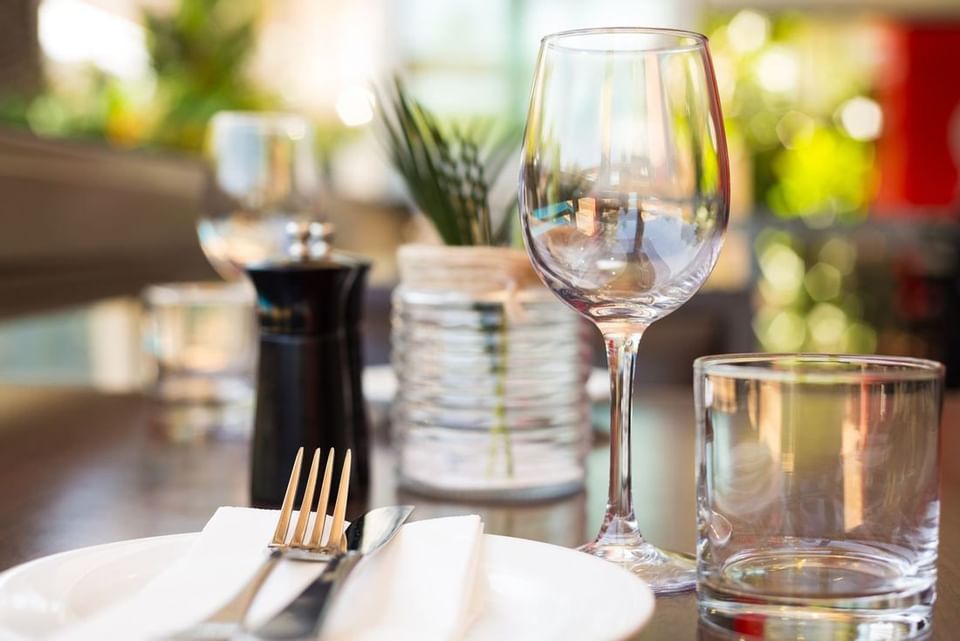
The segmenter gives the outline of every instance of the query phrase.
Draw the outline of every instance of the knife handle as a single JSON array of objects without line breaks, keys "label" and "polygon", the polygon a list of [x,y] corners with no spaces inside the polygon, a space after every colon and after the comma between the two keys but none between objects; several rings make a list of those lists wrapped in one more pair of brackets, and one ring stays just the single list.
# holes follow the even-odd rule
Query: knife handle
[{"label": "knife handle", "polygon": [[313,639],[318,636],[330,605],[347,577],[364,555],[356,552],[348,552],[344,555],[333,557],[320,575],[277,615],[255,631],[256,636],[266,639]]}]

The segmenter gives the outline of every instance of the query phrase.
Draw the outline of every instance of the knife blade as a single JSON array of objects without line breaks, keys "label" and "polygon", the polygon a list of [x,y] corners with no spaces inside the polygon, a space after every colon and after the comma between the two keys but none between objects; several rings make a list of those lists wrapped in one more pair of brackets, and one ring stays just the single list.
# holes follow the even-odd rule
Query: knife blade
[{"label": "knife blade", "polygon": [[352,522],[345,532],[346,552],[331,559],[321,574],[278,614],[254,631],[255,636],[267,639],[291,639],[314,638],[319,634],[326,613],[333,598],[351,571],[365,555],[372,554],[389,542],[414,510],[414,506],[389,506],[372,509]]}]

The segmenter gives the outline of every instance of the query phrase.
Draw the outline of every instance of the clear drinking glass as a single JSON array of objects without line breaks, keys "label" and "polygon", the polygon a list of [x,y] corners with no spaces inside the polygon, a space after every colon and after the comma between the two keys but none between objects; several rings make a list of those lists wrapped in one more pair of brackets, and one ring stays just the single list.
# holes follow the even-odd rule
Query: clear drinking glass
[{"label": "clear drinking glass", "polygon": [[[898,639],[917,633],[928,625],[935,593],[939,511],[938,488],[938,447],[944,368],[937,362],[904,358],[816,355],[731,355],[700,358],[695,364],[698,429],[698,572],[701,612],[706,620],[740,632],[747,628],[760,635],[808,632],[807,638],[854,639]],[[808,635],[820,628],[834,632]]]},{"label": "clear drinking glass", "polygon": [[144,308],[143,329],[145,351],[157,367],[156,392],[160,398],[173,401],[224,402],[249,398],[252,387],[252,375],[256,357],[256,320],[253,289],[245,283],[171,283],[151,286],[143,291]]},{"label": "clear drinking glass", "polygon": [[165,426],[171,435],[193,435],[212,432],[246,434],[252,426],[254,394],[253,374],[257,356],[256,320],[253,289],[246,282],[232,283],[171,283],[150,286],[144,290],[142,328],[144,354],[151,370],[150,385],[154,397],[162,402],[153,417]]},{"label": "clear drinking glass", "polygon": [[631,493],[630,438],[632,382],[638,345],[645,328],[684,304],[701,286],[716,263],[726,226],[729,206],[728,162],[721,112],[705,36],[680,30],[612,28],[571,31],[548,36],[542,40],[524,139],[519,195],[526,248],[539,275],[558,297],[597,325],[605,338],[611,375],[611,455],[609,501],[598,538],[582,550],[629,567],[660,593],[691,589],[696,581],[692,560],[659,549],[643,539],[637,525]]}]

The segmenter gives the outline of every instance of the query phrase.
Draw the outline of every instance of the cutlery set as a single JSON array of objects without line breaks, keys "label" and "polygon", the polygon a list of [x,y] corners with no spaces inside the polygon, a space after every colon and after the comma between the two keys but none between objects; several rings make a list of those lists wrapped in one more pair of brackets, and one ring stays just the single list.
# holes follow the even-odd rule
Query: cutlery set
[{"label": "cutlery set", "polygon": [[[320,449],[315,449],[292,537],[288,538],[295,497],[299,483],[304,451],[301,446],[296,456],[282,504],[275,532],[267,547],[267,556],[253,575],[229,602],[197,624],[170,637],[170,641],[226,641],[244,633],[251,633],[261,639],[292,639],[317,638],[330,604],[350,573],[364,556],[373,553],[390,541],[413,511],[413,506],[392,506],[376,508],[359,517],[344,530],[351,466],[351,452],[347,450],[341,469],[333,513],[328,528],[326,515],[332,482],[335,453],[333,449],[328,452],[310,536],[306,536],[311,515],[321,457]],[[326,562],[323,572],[281,611],[259,628],[250,630],[245,623],[246,616],[258,592],[281,559],[303,562]],[[327,535],[325,542],[321,542],[326,529]]]}]

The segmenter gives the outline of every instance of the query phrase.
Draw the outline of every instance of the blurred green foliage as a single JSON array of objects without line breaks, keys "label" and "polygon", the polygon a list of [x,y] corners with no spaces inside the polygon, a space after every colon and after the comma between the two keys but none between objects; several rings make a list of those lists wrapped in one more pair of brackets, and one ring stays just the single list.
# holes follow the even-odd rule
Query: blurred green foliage
[{"label": "blurred green foliage", "polygon": [[816,124],[798,140],[777,152],[772,160],[774,182],[765,188],[766,203],[774,213],[782,217],[817,215],[857,220],[865,214],[871,185],[873,153],[869,145],[849,138],[835,128]]},{"label": "blurred green foliage", "polygon": [[841,114],[851,100],[870,103],[877,53],[869,21],[788,13],[769,15],[743,10],[714,17],[708,27],[729,137],[748,156],[755,216],[766,224],[754,240],[757,267],[755,333],[763,350],[778,352],[872,353],[878,348],[880,320],[890,315],[892,285],[888,281],[875,288],[887,271],[866,268],[853,234],[854,225],[865,220],[875,185],[874,132],[860,120],[860,130],[848,131]]},{"label": "blurred green foliage", "polygon": [[790,230],[771,227],[761,232],[756,238],[755,249],[760,270],[757,291],[760,303],[754,319],[754,330],[764,350],[778,352],[873,353],[877,346],[877,331],[865,319],[878,317],[876,308],[890,308],[888,298],[893,288],[888,284],[877,292],[863,286],[868,275],[859,262],[857,244],[844,234],[794,234]]},{"label": "blurred green foliage", "polygon": [[259,90],[245,78],[244,69],[256,45],[256,25],[261,9],[261,0],[181,0],[175,13],[168,16],[147,13],[144,18],[150,57],[157,80],[155,104],[158,110],[148,140],[160,146],[196,150],[202,146],[206,123],[215,112],[228,109],[259,110],[275,107],[277,100]]},{"label": "blurred green foliage", "polygon": [[197,151],[202,147],[206,123],[213,114],[224,109],[260,110],[274,108],[279,104],[278,99],[258,89],[245,75],[245,68],[256,45],[256,27],[261,14],[262,0],[181,0],[171,14],[144,13],[143,20],[154,78],[136,82],[120,80],[92,66],[71,71],[67,80],[48,81],[43,91],[35,97],[0,96],[0,121],[28,128],[40,135],[89,139],[105,139],[120,146],[145,146]]},{"label": "blurred green foliage", "polygon": [[838,20],[793,13],[767,15],[745,10],[732,14],[716,14],[707,25],[717,72],[729,136],[745,148],[752,165],[753,202],[762,206],[756,208],[760,215],[769,213],[781,219],[800,218],[818,227],[833,221],[852,222],[864,219],[874,188],[874,141],[853,139],[840,123],[837,114],[847,100],[870,93],[872,77],[869,58],[861,54],[868,27],[854,20]]},{"label": "blurred green foliage", "polygon": [[0,122],[29,129],[40,135],[84,139],[99,139],[108,138],[123,145],[126,137],[125,125],[129,124],[129,114],[131,103],[128,90],[117,79],[90,65],[77,73],[70,85],[55,88],[49,87],[34,97],[28,98],[16,95],[0,95]]}]

